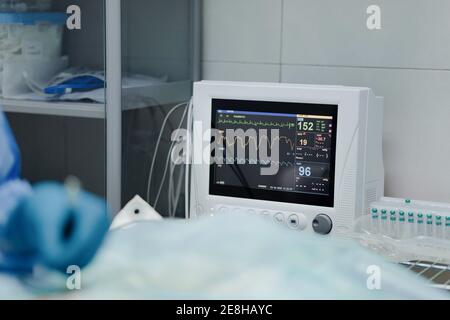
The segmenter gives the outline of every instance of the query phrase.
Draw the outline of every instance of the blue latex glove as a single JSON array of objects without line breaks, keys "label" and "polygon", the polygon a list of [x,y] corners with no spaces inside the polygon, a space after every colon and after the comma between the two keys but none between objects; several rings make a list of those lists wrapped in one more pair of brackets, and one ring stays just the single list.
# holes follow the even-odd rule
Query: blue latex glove
[{"label": "blue latex glove", "polygon": [[65,272],[68,266],[76,265],[82,268],[90,262],[101,244],[109,226],[109,216],[105,201],[87,193],[80,191],[74,200],[70,197],[65,187],[54,183],[49,183],[38,185],[32,190],[28,183],[20,180],[20,153],[11,130],[4,115],[0,109],[0,270],[5,270],[13,272],[30,272],[36,264]]},{"label": "blue latex glove", "polygon": [[55,183],[44,183],[34,187],[34,191],[32,195],[24,199],[12,213],[5,232],[9,248],[13,249],[11,252],[22,257],[30,257],[37,264],[66,273],[68,266],[74,265],[83,268],[92,260],[101,244],[108,230],[110,222],[107,207],[104,200],[88,193],[80,191],[75,199],[71,199],[68,191],[65,187]]}]

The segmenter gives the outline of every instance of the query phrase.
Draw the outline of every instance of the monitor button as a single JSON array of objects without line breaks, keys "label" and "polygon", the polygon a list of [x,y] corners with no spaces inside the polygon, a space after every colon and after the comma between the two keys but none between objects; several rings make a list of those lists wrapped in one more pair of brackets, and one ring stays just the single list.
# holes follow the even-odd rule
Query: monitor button
[{"label": "monitor button", "polygon": [[306,229],[308,224],[306,216],[303,214],[294,214],[288,217],[288,226],[292,228],[293,229],[304,230]]},{"label": "monitor button", "polygon": [[283,213],[277,213],[274,217],[275,222],[282,224],[286,223],[285,222],[285,218]]},{"label": "monitor button", "polygon": [[303,230],[307,229],[308,225],[308,221],[307,217],[303,214],[299,214],[298,217],[299,215],[299,227],[297,227],[301,230]]},{"label": "monitor button", "polygon": [[300,225],[300,220],[298,216],[299,215],[292,214],[294,215],[289,216],[288,221],[288,226],[293,229],[298,229]]},{"label": "monitor button", "polygon": [[331,232],[333,227],[333,223],[331,219],[328,215],[323,214],[319,214],[313,221],[313,228],[315,232],[322,235],[326,235],[330,233]]}]

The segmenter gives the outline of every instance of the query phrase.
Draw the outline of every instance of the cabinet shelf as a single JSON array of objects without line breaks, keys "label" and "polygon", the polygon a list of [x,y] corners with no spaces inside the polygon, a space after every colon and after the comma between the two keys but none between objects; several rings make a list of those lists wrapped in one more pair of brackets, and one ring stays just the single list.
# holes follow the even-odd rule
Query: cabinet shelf
[{"label": "cabinet shelf", "polygon": [[84,118],[99,119],[105,119],[105,104],[95,103],[71,102],[65,102],[21,100],[5,99],[0,99],[0,104],[5,112],[12,113],[32,114],[39,115],[47,115]]},{"label": "cabinet shelf", "polygon": [[[104,119],[106,116],[106,105],[101,103],[81,102],[59,101],[20,100],[18,99],[0,99],[0,104],[5,112],[14,113],[45,115],[99,119]],[[123,89],[124,98],[129,95],[143,98],[147,102],[143,105],[133,101],[129,106],[124,100],[123,111],[170,104],[183,102],[190,99],[192,87],[192,81],[179,81],[181,82],[166,83],[152,86],[129,89]]]}]

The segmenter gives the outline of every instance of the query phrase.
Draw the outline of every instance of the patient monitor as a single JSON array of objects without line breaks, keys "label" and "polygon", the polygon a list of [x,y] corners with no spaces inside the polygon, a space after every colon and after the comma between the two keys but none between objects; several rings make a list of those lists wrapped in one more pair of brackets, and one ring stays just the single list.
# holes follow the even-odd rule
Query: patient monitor
[{"label": "patient monitor", "polygon": [[[321,234],[343,234],[351,229],[356,218],[366,213],[370,204],[384,195],[384,172],[382,151],[383,99],[375,96],[370,88],[335,86],[260,83],[219,82],[203,81],[194,85],[193,109],[194,131],[193,155],[198,155],[192,170],[190,211],[191,218],[207,215],[241,213],[266,216],[293,229],[315,232]],[[215,161],[207,162],[204,154],[213,156]],[[244,152],[237,151],[240,146],[249,149]],[[202,163],[198,161],[200,153],[204,155]],[[258,151],[250,150],[255,145]]]}]

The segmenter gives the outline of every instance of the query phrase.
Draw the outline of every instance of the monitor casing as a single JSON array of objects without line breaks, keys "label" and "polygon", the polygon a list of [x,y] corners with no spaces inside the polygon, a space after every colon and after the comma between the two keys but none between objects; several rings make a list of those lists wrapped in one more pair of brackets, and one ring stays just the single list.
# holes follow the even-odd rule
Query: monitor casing
[{"label": "monitor casing", "polygon": [[192,150],[193,154],[209,154],[207,141],[202,145],[195,138],[203,137],[206,130],[211,128],[212,118],[212,99],[264,101],[338,105],[335,170],[334,207],[304,205],[299,204],[211,195],[209,191],[210,181],[210,164],[205,162],[200,164],[194,160],[191,175],[189,219],[206,215],[225,214],[232,212],[240,213],[259,214],[275,218],[277,222],[289,224],[290,217],[298,217],[298,223],[292,228],[307,231],[313,231],[313,221],[320,215],[327,215],[332,221],[332,234],[342,234],[350,232],[356,219],[367,212],[370,204],[384,196],[384,173],[382,143],[383,119],[383,98],[376,97],[371,89],[367,88],[336,86],[264,83],[200,81],[194,84],[193,111],[194,129]]}]

